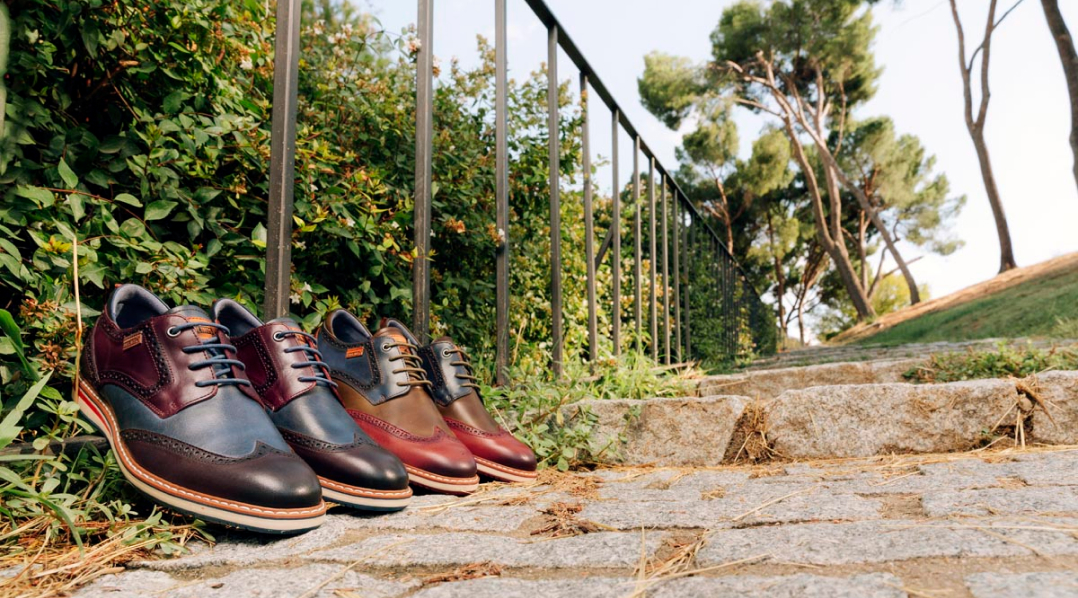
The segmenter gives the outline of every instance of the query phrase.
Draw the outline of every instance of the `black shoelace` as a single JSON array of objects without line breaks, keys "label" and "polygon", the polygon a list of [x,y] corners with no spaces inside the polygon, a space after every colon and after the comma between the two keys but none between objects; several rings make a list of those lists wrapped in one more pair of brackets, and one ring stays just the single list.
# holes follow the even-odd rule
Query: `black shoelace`
[{"label": "black shoelace", "polygon": [[[232,345],[220,342],[219,336],[215,334],[196,345],[185,346],[181,350],[186,354],[204,352],[210,355],[208,359],[191,363],[188,367],[193,371],[211,367],[214,379],[194,382],[197,387],[238,385],[245,386],[252,385],[248,380],[234,377],[232,366],[238,366],[242,371],[246,368],[240,360],[228,358],[228,352],[236,353],[236,348]],[[190,322],[170,327],[167,332],[171,336],[177,336],[183,331],[200,328],[210,328],[224,332],[227,337],[229,329],[222,325],[210,322]]]},{"label": "black shoelace", "polygon": [[277,331],[273,335],[274,340],[280,341],[290,336],[299,337],[305,343],[283,349],[286,354],[298,352],[303,352],[309,360],[290,364],[295,369],[312,368],[314,374],[309,376],[301,376],[297,379],[302,382],[313,382],[319,385],[334,387],[339,386],[329,378],[329,366],[322,361],[322,353],[313,347],[317,341],[313,335],[298,330]]}]

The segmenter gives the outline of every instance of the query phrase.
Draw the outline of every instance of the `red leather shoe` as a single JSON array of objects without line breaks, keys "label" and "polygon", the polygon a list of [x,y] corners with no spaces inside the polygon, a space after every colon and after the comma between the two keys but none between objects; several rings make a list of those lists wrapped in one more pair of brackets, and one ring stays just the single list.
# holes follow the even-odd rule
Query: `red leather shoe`
[{"label": "red leather shoe", "polygon": [[454,434],[473,453],[479,473],[499,481],[524,482],[536,479],[536,457],[531,449],[497,424],[486,410],[467,354],[448,337],[442,337],[420,350],[424,368],[432,384],[431,394],[442,416]]},{"label": "red leather shoe", "polygon": [[443,493],[467,494],[476,490],[479,482],[475,460],[465,445],[457,439],[432,402],[428,390],[430,383],[425,376],[415,339],[403,325],[389,319],[374,336],[354,316],[343,310],[336,310],[327,315],[325,322],[318,332],[318,347],[334,381],[338,384],[338,394],[349,414],[362,429],[380,445],[398,457],[404,464],[412,484]]}]

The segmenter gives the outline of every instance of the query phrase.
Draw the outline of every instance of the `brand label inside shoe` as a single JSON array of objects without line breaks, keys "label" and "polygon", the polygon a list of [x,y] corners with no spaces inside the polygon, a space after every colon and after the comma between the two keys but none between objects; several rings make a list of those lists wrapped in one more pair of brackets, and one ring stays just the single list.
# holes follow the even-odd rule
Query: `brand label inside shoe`
[{"label": "brand label inside shoe", "polygon": [[126,336],[123,341],[123,350],[125,351],[139,345],[143,342],[143,336],[142,332],[138,332],[133,334]]},{"label": "brand label inside shoe", "polygon": [[346,354],[346,359],[350,359],[352,358],[364,356],[365,346],[359,346],[347,349]]},{"label": "brand label inside shoe", "polygon": [[[199,338],[206,339],[216,336],[217,330],[211,326],[199,326],[194,329]],[[190,322],[203,322],[210,323],[210,320],[198,317],[190,317],[186,319]]]}]

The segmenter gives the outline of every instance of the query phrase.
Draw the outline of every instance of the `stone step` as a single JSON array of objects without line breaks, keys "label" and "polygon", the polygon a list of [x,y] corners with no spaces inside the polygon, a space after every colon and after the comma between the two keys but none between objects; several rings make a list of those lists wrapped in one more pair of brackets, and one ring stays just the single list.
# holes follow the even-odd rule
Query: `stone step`
[{"label": "stone step", "polygon": [[[590,447],[600,462],[611,464],[675,466],[709,466],[742,461],[822,459],[913,453],[940,453],[965,451],[994,443],[1018,442],[1027,444],[1078,445],[1078,372],[1058,371],[1020,380],[989,379],[937,384],[883,383],[822,385],[788,389],[811,381],[792,373],[733,381],[756,391],[751,397],[740,394],[636,400],[589,400],[566,407],[567,420],[580,422],[584,411],[594,418]],[[894,364],[864,364],[864,368],[849,368],[848,376],[888,377],[901,368]]]},{"label": "stone step", "polygon": [[905,382],[903,374],[923,363],[921,359],[894,359],[896,360],[842,362],[802,367],[793,367],[758,370],[726,375],[709,376],[701,379],[697,385],[697,396],[704,396],[736,394],[758,399],[775,397],[785,391],[803,389],[816,386],[842,384],[869,384]]}]

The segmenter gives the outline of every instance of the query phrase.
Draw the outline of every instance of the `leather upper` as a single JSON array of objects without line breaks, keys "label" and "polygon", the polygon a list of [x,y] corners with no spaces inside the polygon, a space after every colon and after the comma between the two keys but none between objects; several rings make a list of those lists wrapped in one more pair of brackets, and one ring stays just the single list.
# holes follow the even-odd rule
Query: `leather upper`
[{"label": "leather upper", "polygon": [[284,318],[263,323],[239,304],[230,300],[220,300],[214,303],[213,313],[216,320],[241,333],[231,338],[237,348],[237,356],[246,365],[248,377],[270,417],[292,449],[312,467],[319,476],[354,487],[381,490],[402,490],[408,487],[407,473],[399,459],[375,443],[353,420],[345,410],[324,368],[316,365],[321,359],[311,339],[291,319]]},{"label": "leather upper", "polygon": [[534,472],[537,466],[536,458],[531,448],[500,427],[484,406],[467,356],[450,338],[444,337],[434,341],[419,352],[423,358],[423,366],[432,382],[431,394],[437,403],[439,412],[452,432],[469,450],[477,458],[483,459],[521,471]]},{"label": "leather upper", "polygon": [[433,398],[440,406],[445,406],[473,392],[474,388],[467,386],[471,372],[460,354],[456,353],[459,349],[451,339],[443,337],[422,348],[420,353],[423,358],[423,366],[428,378],[433,383],[430,391]]},{"label": "leather upper", "polygon": [[314,472],[294,454],[259,404],[246,391],[248,383],[228,344],[227,335],[198,307],[186,306],[170,309],[148,291],[134,285],[123,285],[114,292],[91,332],[83,354],[82,375],[114,417],[118,427],[116,434],[138,467],[186,491],[263,507],[288,508],[321,506],[321,490]]},{"label": "leather upper", "polygon": [[318,343],[334,380],[339,383],[338,393],[349,414],[364,431],[379,444],[395,454],[407,465],[450,478],[470,478],[476,475],[475,463],[470,452],[452,433],[431,400],[422,368],[409,345],[415,345],[415,339],[401,323],[390,320],[373,336],[348,312],[339,311],[330,314],[318,335]]},{"label": "leather upper", "polygon": [[[178,308],[148,319],[128,328],[120,328],[107,311],[102,313],[90,334],[88,346],[84,348],[81,372],[93,385],[115,384],[137,397],[161,417],[168,417],[191,405],[215,397],[220,387],[215,385],[195,386],[198,381],[208,382],[214,378],[212,368],[190,369],[192,365],[207,358],[204,353],[184,353],[182,348],[201,343],[205,334],[217,335],[221,342],[225,342],[224,335],[215,330],[203,332],[196,328],[180,331],[174,338],[168,335],[180,325],[209,320],[201,310],[189,308]],[[234,370],[234,376],[241,377],[241,373]]]}]

